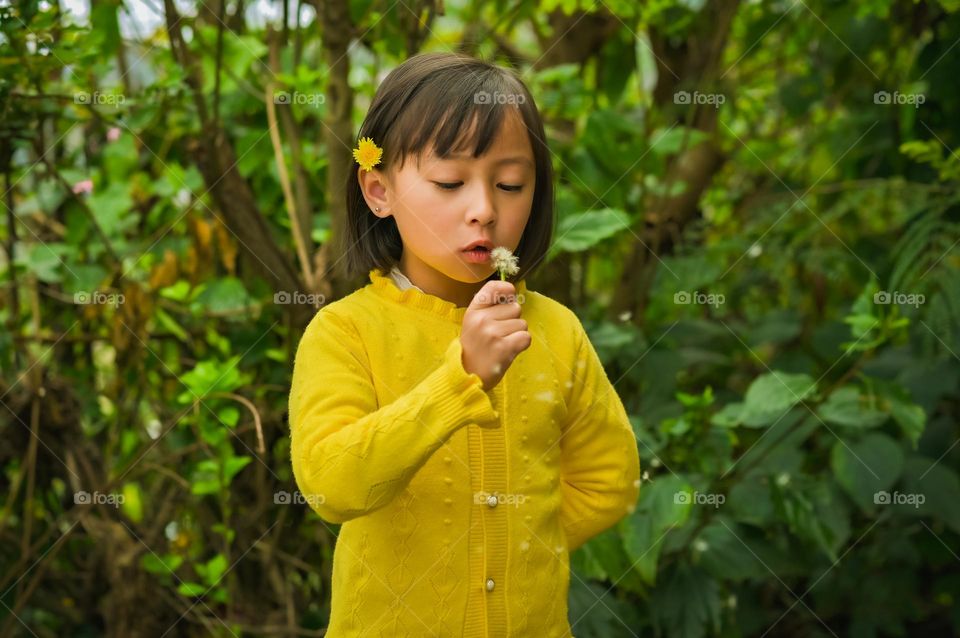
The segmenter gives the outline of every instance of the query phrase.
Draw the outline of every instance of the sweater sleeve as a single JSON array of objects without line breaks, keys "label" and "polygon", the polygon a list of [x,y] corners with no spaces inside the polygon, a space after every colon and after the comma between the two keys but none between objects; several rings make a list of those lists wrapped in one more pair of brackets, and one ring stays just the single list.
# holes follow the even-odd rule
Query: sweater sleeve
[{"label": "sweater sleeve", "polygon": [[364,345],[350,321],[323,308],[310,322],[297,348],[289,398],[292,468],[297,485],[306,502],[325,520],[339,524],[387,505],[409,482],[421,466],[460,427],[475,422],[484,427],[499,427],[499,418],[479,376],[464,371],[459,336],[448,344],[441,364],[410,390],[387,405],[379,406]]},{"label": "sweater sleeve", "polygon": [[568,550],[573,551],[594,536],[614,525],[635,507],[639,494],[640,472],[637,442],[622,402],[608,378],[600,360],[578,318],[573,314],[576,355],[573,362],[573,383],[568,404],[568,418],[561,437],[561,521],[568,540]]}]

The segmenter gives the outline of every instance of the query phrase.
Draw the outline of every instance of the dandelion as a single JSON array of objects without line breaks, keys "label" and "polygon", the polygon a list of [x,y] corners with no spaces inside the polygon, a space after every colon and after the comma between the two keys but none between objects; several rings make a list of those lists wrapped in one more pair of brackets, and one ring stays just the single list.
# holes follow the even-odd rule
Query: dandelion
[{"label": "dandelion", "polygon": [[493,265],[500,273],[500,279],[505,280],[507,276],[511,276],[519,273],[518,257],[514,256],[509,249],[502,247],[496,247],[491,252],[491,260]]},{"label": "dandelion", "polygon": [[359,140],[358,147],[353,150],[353,157],[359,163],[362,168],[368,172],[381,161],[383,149],[379,148],[373,140],[367,136]]}]

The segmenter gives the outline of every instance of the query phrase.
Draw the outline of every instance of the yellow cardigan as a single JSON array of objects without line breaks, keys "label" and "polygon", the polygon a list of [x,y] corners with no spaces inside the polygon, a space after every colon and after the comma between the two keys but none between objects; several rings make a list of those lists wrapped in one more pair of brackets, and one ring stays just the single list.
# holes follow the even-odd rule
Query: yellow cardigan
[{"label": "yellow cardigan", "polygon": [[576,315],[560,303],[516,284],[533,343],[514,360],[499,384],[485,393],[480,378],[463,370],[459,335],[465,308],[414,288],[402,290],[379,270],[371,270],[368,285],[318,311],[306,329],[296,352],[289,404],[292,468],[302,497],[325,521],[341,524],[333,559],[331,617],[327,635],[333,638],[373,637],[571,637],[568,617],[569,553],[634,510],[639,493],[639,459],[636,441],[623,406]]}]

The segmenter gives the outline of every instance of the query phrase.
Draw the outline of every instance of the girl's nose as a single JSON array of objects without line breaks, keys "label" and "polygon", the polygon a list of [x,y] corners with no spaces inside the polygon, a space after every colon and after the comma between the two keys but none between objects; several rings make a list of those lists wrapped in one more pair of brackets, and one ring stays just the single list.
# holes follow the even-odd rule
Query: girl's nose
[{"label": "girl's nose", "polygon": [[487,225],[496,219],[496,209],[494,204],[493,195],[486,187],[481,187],[474,196],[471,197],[471,204],[468,210],[468,223],[472,224],[476,222],[482,225]]}]

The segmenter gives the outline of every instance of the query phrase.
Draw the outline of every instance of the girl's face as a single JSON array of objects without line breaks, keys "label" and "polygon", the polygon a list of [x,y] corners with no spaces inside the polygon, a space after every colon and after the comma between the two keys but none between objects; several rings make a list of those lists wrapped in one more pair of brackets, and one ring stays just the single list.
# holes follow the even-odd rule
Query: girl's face
[{"label": "girl's face", "polygon": [[383,173],[358,169],[361,188],[372,211],[379,205],[378,217],[394,216],[403,244],[400,269],[417,286],[426,292],[453,302],[462,307],[467,306],[484,282],[494,271],[488,256],[483,262],[471,258],[463,251],[468,245],[480,240],[490,241],[492,247],[502,246],[514,251],[518,245],[530,215],[535,186],[535,168],[533,152],[528,133],[518,113],[512,111],[504,120],[500,130],[483,156],[475,159],[468,154],[442,160],[430,148],[425,151],[418,166],[417,158],[407,158],[402,168]]}]

